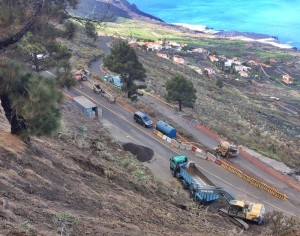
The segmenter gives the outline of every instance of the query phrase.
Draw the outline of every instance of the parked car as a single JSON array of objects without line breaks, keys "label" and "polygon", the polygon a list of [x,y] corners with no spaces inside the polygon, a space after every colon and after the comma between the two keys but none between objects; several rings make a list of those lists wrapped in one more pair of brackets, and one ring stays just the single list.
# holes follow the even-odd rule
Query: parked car
[{"label": "parked car", "polygon": [[135,122],[145,127],[148,127],[149,128],[153,126],[153,123],[149,117],[144,113],[140,111],[136,111],[138,112],[135,112],[133,118]]}]

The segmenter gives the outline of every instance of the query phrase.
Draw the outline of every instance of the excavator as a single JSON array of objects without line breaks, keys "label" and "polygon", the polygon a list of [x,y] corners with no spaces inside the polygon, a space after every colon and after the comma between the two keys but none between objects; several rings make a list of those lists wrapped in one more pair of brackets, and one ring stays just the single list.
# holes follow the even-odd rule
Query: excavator
[{"label": "excavator", "polygon": [[245,230],[249,229],[249,224],[248,226],[247,221],[253,222],[257,224],[261,224],[264,220],[265,216],[265,209],[264,205],[259,203],[251,202],[244,200],[239,200],[231,194],[220,187],[218,187],[213,183],[203,174],[201,170],[194,162],[190,162],[188,157],[184,155],[180,155],[178,156],[173,156],[170,160],[170,169],[173,176],[179,179],[182,183],[184,187],[190,191],[190,195],[196,203],[203,204],[212,204],[220,199],[225,199],[226,203],[226,207],[220,208],[218,210],[219,214],[228,218],[232,222],[241,228]]},{"label": "excavator", "polygon": [[214,153],[223,157],[229,158],[230,157],[236,157],[238,155],[238,151],[237,146],[233,145],[226,141],[220,141],[219,145],[216,147],[212,149]]},{"label": "excavator", "polygon": [[259,225],[264,221],[265,215],[265,208],[263,204],[256,203],[243,200],[229,200],[229,204],[228,208],[222,208],[217,211],[223,216],[227,216],[230,221],[237,225],[245,230],[249,229],[249,225],[244,221],[250,221],[255,223]]}]

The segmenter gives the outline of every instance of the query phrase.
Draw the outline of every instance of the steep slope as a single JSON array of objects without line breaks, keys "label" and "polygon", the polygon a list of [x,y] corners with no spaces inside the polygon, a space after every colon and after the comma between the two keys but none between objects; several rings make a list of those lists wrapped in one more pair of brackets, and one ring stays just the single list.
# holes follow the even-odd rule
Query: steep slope
[{"label": "steep slope", "polygon": [[[0,232],[4,235],[145,235],[226,235],[230,232],[233,236],[238,230],[234,229],[217,214],[205,212],[196,208],[184,193],[180,186],[172,189],[154,179],[147,169],[142,166],[131,153],[124,151],[121,145],[115,142],[103,127],[99,121],[87,119],[72,103],[66,101],[63,107],[64,117],[59,135],[52,138],[33,138],[31,145],[27,145],[7,132],[8,125],[1,111],[0,144]],[[179,185],[173,182],[173,186]]]},{"label": "steep slope", "polygon": [[76,10],[69,10],[74,14],[81,17],[91,18],[98,19],[103,19],[106,21],[115,21],[117,17],[122,17],[130,19],[138,19],[142,21],[152,21],[163,22],[162,20],[149,14],[143,12],[138,9],[135,4],[131,4],[124,0],[103,1],[99,0],[81,0]]}]

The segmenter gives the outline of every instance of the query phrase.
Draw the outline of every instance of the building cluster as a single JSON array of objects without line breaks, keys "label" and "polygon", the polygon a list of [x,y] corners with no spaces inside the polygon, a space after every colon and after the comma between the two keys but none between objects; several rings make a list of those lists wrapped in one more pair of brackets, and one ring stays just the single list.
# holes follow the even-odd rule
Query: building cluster
[{"label": "building cluster", "polygon": [[[174,42],[169,42],[164,40],[160,40],[153,42],[138,42],[135,40],[129,40],[129,44],[132,46],[139,46],[143,47],[147,50],[155,52],[157,56],[163,58],[174,61],[176,63],[183,65],[187,65],[201,75],[205,71],[209,77],[215,74],[219,67],[224,71],[228,70],[233,71],[241,77],[244,78],[250,78],[249,72],[250,74],[251,67],[243,65],[243,63],[236,58],[227,58],[221,55],[213,55],[207,50],[203,48],[195,48],[184,51],[186,52],[203,54],[207,56],[208,60],[212,63],[212,67],[205,67],[201,68],[195,65],[191,65],[185,58],[175,55],[170,56],[166,52],[171,50],[180,52],[183,51],[183,48],[189,46],[186,44]],[[263,63],[251,60],[246,63],[247,65],[254,66],[259,66],[263,68],[267,68],[272,66]],[[292,78],[290,75],[283,73],[281,81],[286,84],[293,84]]]}]

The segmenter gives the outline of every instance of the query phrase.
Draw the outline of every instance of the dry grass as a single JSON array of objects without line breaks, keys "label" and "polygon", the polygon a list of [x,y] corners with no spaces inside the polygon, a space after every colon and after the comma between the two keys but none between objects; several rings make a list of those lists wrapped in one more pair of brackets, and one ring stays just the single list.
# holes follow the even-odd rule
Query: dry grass
[{"label": "dry grass", "polygon": [[198,75],[191,69],[186,66],[178,65],[169,60],[164,59],[157,57],[154,53],[138,49],[136,51],[142,64],[147,70],[147,76],[146,81],[148,86],[148,90],[152,90],[157,94],[163,97],[166,91],[164,86],[167,80],[179,73],[183,75],[191,81],[197,90],[197,100],[194,108],[191,112],[199,124],[205,125],[233,142],[247,146],[265,155],[275,159],[280,160],[293,167],[300,166],[299,154],[300,140],[299,142],[300,124],[299,115],[291,114],[268,98],[275,95],[281,98],[281,100],[288,108],[292,107],[296,111],[300,109],[300,95],[296,88],[283,88],[274,84],[269,84],[262,80],[253,81],[252,85],[243,80],[235,81],[229,74],[224,81],[224,86],[221,90],[215,86],[216,79]]}]

